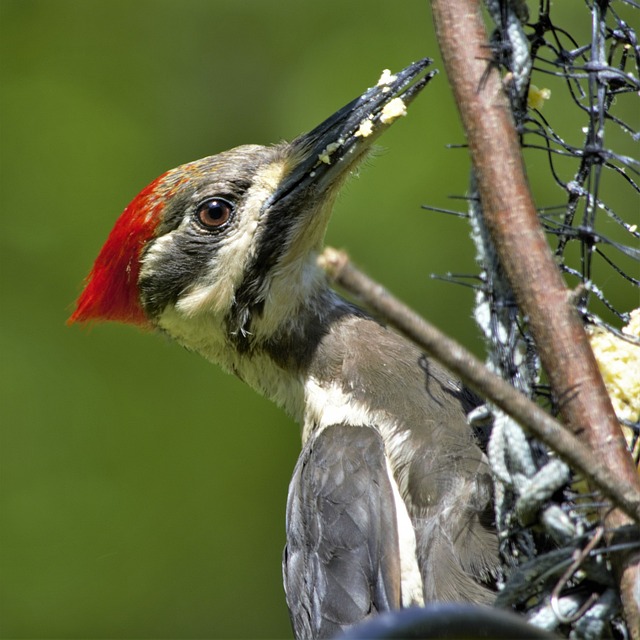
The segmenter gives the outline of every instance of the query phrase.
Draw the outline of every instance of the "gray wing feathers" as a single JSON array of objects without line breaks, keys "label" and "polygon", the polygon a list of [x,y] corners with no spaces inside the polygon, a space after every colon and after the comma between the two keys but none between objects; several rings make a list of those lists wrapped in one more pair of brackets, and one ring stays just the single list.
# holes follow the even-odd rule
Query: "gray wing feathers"
[{"label": "gray wing feathers", "polygon": [[423,579],[425,600],[467,601],[485,603],[492,600],[494,596],[489,587],[498,566],[498,541],[492,521],[492,492],[489,467],[466,420],[466,413],[480,401],[451,377],[449,373],[403,338],[369,320],[356,318],[335,325],[320,347],[312,375],[317,379],[342,380],[343,390],[369,410],[389,419],[396,434],[402,434],[402,444],[395,448],[391,466],[415,529],[418,559]]},{"label": "gray wing feathers", "polygon": [[297,638],[318,638],[331,637],[344,628],[365,618],[372,613],[398,608],[401,600],[399,550],[394,500],[385,462],[382,438],[373,428],[336,425],[325,429],[305,445],[294,472],[290,487],[287,508],[287,541],[283,562],[284,584],[293,627]]},{"label": "gray wing feathers", "polygon": [[489,468],[482,452],[470,441],[458,436],[456,443],[450,442],[446,449],[435,456],[430,452],[416,446],[415,455],[407,469],[407,491],[411,505],[411,515],[415,530],[418,559],[423,579],[425,601],[464,601],[486,604],[493,602],[495,594],[490,587],[498,567],[498,541],[493,523],[492,486]]},{"label": "gray wing feathers", "polygon": [[487,500],[482,505],[472,481],[463,490],[452,495],[452,500],[440,505],[427,518],[414,517],[418,557],[423,579],[425,601],[466,601],[481,604],[492,604],[496,594],[488,587],[497,570],[497,539],[493,530],[489,479],[487,475],[478,481],[487,483],[486,491],[480,490],[480,495],[484,494]]}]

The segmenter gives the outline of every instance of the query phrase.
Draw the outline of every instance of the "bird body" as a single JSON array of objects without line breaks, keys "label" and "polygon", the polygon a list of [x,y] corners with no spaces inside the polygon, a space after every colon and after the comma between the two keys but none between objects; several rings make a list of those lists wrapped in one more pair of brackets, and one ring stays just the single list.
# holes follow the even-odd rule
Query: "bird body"
[{"label": "bird body", "polygon": [[326,637],[377,612],[437,600],[488,602],[494,597],[487,586],[497,566],[497,541],[491,522],[491,486],[487,463],[465,418],[478,401],[436,363],[426,358],[417,348],[332,290],[317,260],[338,188],[378,136],[404,109],[432,76],[420,77],[428,63],[426,59],[381,82],[306,135],[272,147],[244,146],[167,171],[138,195],[121,216],[96,261],[71,321],[113,319],[153,327],[227,370],[285,409],[301,426],[303,448],[291,481],[287,509],[287,539],[282,574],[296,637]]}]

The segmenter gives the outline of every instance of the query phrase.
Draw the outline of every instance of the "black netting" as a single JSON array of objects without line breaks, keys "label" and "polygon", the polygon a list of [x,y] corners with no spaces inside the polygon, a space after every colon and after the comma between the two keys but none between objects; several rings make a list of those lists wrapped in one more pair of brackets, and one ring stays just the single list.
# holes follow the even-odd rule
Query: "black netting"
[{"label": "black netting", "polygon": [[[575,295],[574,301],[588,329],[615,408],[637,461],[640,411],[640,311],[631,313],[638,304],[640,245],[640,162],[630,154],[639,151],[640,81],[640,50],[633,25],[640,25],[640,5],[633,2],[586,2],[573,10],[542,0],[534,12],[521,0],[486,0],[492,35],[488,63],[499,66],[510,99],[541,220],[558,263]],[[629,637],[621,613],[620,596],[611,568],[616,554],[640,543],[629,530],[605,533],[596,516],[602,498],[590,493],[585,482],[499,410],[493,409],[494,426],[487,450],[495,477],[496,515],[504,563],[498,605],[523,612],[532,623],[571,638]],[[559,399],[552,397],[540,370],[537,354],[525,320],[519,312],[484,225],[481,203],[472,176],[469,198],[469,216],[481,274],[472,280],[476,295],[475,316],[487,343],[489,365],[521,391],[555,412]]]}]

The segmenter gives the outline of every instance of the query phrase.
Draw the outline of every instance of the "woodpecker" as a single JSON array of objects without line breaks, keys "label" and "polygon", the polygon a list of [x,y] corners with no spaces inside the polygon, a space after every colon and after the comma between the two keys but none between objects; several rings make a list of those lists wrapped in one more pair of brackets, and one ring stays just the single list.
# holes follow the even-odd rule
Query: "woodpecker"
[{"label": "woodpecker", "polygon": [[156,329],[232,373],[285,409],[301,426],[302,450],[289,487],[283,572],[286,597],[296,638],[328,637],[376,613],[436,601],[492,602],[491,582],[498,565],[497,540],[492,523],[492,486],[487,461],[465,418],[478,400],[446,371],[410,343],[331,289],[317,260],[334,201],[342,184],[371,148],[371,143],[399,117],[435,74],[426,70],[431,61],[424,58],[394,75],[385,70],[379,82],[307,134],[273,146],[243,146],[169,170],[141,191],[122,213],[97,258],[70,321],[113,320]]}]

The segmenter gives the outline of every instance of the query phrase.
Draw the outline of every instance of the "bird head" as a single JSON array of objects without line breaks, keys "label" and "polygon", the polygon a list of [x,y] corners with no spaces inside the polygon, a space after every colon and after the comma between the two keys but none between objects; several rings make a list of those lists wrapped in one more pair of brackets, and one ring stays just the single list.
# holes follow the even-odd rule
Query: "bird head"
[{"label": "bird head", "polygon": [[380,134],[396,120],[436,72],[425,73],[430,60],[424,58],[394,76],[385,71],[377,84],[312,130],[290,142],[269,146],[246,145],[189,163],[166,172],[142,190],[124,210],[95,261],[69,322],[111,320],[164,330],[194,349],[194,327],[217,327],[220,340],[240,344],[257,335],[267,336],[304,304],[305,297],[324,281],[316,262],[336,194],[341,185]]}]

